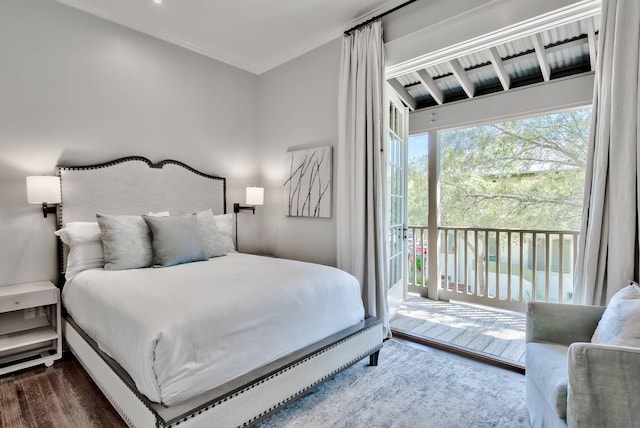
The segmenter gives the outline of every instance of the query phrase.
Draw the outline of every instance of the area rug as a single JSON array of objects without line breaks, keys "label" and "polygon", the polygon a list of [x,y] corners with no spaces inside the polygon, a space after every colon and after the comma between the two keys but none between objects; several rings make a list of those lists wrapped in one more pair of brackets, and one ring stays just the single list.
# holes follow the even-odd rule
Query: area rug
[{"label": "area rug", "polygon": [[378,367],[368,367],[368,360],[363,360],[282,409],[260,424],[260,428],[291,427],[319,428],[326,427],[334,428],[419,427],[439,428],[502,427],[507,428],[530,427],[524,396],[524,376],[514,373],[411,346],[392,339],[386,342],[381,352]]}]

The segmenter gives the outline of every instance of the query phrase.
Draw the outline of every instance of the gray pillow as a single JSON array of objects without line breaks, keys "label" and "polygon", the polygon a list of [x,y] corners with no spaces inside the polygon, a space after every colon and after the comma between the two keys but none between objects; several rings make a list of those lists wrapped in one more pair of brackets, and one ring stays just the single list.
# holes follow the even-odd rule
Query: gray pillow
[{"label": "gray pillow", "polygon": [[224,240],[212,211],[210,210],[203,211],[196,213],[197,220],[199,224],[200,234],[207,258],[223,256],[227,254],[227,248]]},{"label": "gray pillow", "polygon": [[150,267],[153,261],[153,257],[151,243],[151,239],[147,225],[141,216],[136,216],[124,215],[120,216],[101,214],[96,214],[98,224],[101,230],[105,261],[104,270],[120,270]]},{"label": "gray pillow", "polygon": [[152,238],[152,244],[154,259],[154,264],[164,266],[170,266],[197,261],[201,261],[207,259],[200,235],[200,231],[198,221],[195,215],[188,215],[186,216],[161,217],[143,216],[144,221],[146,222],[151,232]]}]

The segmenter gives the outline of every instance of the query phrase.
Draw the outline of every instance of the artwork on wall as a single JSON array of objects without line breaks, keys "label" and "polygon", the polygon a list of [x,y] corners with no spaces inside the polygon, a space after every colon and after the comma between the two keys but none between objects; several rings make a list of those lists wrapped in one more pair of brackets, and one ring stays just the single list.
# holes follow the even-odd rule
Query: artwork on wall
[{"label": "artwork on wall", "polygon": [[284,188],[287,202],[286,211],[286,216],[331,218],[332,184],[332,146],[323,146],[315,148],[287,152]]}]

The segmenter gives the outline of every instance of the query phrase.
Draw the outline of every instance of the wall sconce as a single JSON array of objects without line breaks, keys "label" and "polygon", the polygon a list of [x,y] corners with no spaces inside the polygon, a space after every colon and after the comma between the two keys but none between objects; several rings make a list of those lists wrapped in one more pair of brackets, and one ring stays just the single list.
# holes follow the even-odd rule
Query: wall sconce
[{"label": "wall sconce", "polygon": [[235,225],[235,242],[236,250],[238,250],[238,239],[237,230],[238,232],[237,214],[242,210],[251,210],[254,215],[255,213],[255,208],[259,205],[263,205],[264,201],[264,188],[258,187],[246,187],[246,205],[241,205],[238,203],[234,203],[234,213],[236,218]]},{"label": "wall sconce", "polygon": [[246,205],[242,206],[238,203],[234,203],[234,213],[237,214],[241,210],[252,210],[252,213],[255,214],[255,206],[259,205],[263,205],[264,197],[264,189],[260,187],[246,187]]},{"label": "wall sconce", "polygon": [[[26,176],[27,196],[28,204],[42,204],[43,215],[46,219],[48,213],[56,213],[56,207],[53,205],[61,203],[60,177],[56,176]],[[48,204],[54,204],[51,206]]]}]

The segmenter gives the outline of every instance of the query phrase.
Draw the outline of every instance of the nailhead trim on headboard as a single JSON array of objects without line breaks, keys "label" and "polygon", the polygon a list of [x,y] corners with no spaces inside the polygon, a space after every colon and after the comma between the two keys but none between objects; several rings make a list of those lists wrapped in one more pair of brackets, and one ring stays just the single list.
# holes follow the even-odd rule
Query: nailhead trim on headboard
[{"label": "nailhead trim on headboard", "polygon": [[[139,156],[129,156],[98,164],[70,166],[58,165],[56,169],[57,175],[61,177],[64,171],[71,171],[94,170],[106,168],[128,162],[145,162],[150,168],[157,169],[161,169],[168,164],[179,166],[199,176],[213,180],[221,180],[223,189],[223,213],[227,214],[226,182],[226,178],[207,174],[195,169],[188,165],[179,161],[169,159],[154,163],[145,157]],[[64,270],[63,246],[61,241],[58,237],[58,260],[60,276],[58,283],[61,289],[65,281],[62,273]],[[64,223],[63,221],[64,201],[59,204],[57,210],[57,218],[58,228],[62,227]]]}]

